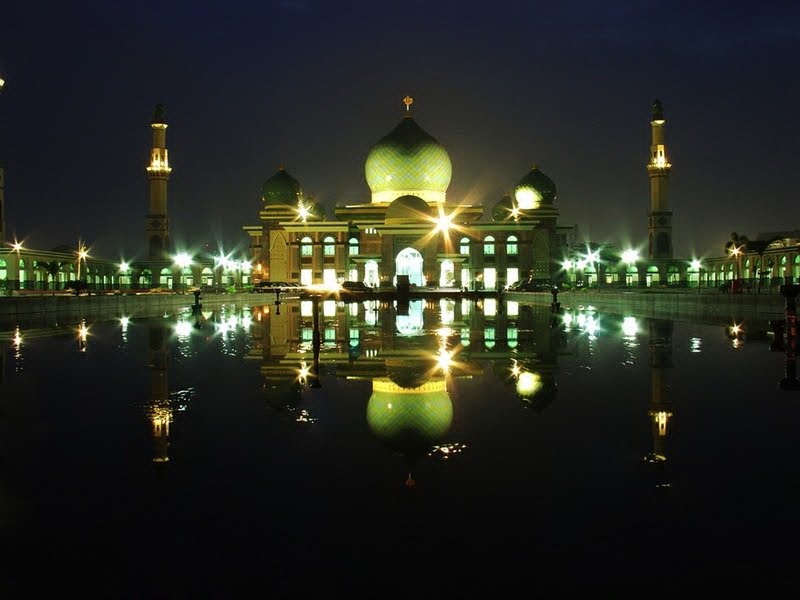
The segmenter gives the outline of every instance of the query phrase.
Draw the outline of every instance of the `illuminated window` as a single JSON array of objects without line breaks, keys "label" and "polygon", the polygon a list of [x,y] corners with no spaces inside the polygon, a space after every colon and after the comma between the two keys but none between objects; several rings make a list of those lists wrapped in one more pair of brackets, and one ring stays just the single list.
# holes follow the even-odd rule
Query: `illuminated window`
[{"label": "illuminated window", "polygon": [[349,255],[355,255],[359,254],[359,242],[357,238],[350,238],[349,241]]},{"label": "illuminated window", "polygon": [[304,237],[301,241],[301,256],[312,256],[312,239],[309,237]]},{"label": "illuminated window", "polygon": [[495,247],[494,242],[495,240],[493,236],[486,236],[484,239],[484,255],[495,255]]},{"label": "illuminated window", "polygon": [[335,256],[335,239],[330,236],[326,236],[323,241],[323,252],[324,256]]},{"label": "illuminated window", "polygon": [[460,241],[460,254],[465,255],[469,255],[469,245],[470,241],[469,238],[464,237]]},{"label": "illuminated window", "polygon": [[507,238],[507,242],[506,249],[508,255],[518,255],[517,237],[512,235]]}]

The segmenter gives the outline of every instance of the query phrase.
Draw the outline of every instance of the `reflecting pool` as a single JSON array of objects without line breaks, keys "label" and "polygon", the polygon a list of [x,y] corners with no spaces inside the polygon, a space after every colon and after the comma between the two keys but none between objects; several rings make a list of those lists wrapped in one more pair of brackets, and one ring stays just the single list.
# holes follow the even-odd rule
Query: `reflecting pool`
[{"label": "reflecting pool", "polygon": [[33,596],[51,586],[66,594],[146,598],[227,597],[248,590],[258,594],[348,591],[364,593],[509,593],[514,585],[536,590],[760,592],[797,590],[800,478],[796,464],[800,434],[800,393],[795,388],[795,357],[777,322],[691,323],[600,313],[590,307],[553,313],[549,306],[486,301],[435,300],[394,303],[285,302],[279,305],[225,305],[201,314],[181,313],[7,331],[2,340],[0,516],[5,597]]}]

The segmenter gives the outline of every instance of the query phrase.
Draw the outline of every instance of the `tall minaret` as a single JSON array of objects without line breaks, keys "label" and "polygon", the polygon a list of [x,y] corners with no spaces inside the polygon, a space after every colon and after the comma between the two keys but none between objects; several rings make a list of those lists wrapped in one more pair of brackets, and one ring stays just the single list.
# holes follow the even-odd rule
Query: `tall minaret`
[{"label": "tall minaret", "polygon": [[653,259],[669,259],[673,258],[672,228],[671,224],[672,212],[668,207],[668,181],[671,165],[668,158],[664,135],[665,120],[663,114],[663,107],[660,100],[656,99],[652,107],[652,116],[651,120],[652,140],[650,148],[650,158],[647,168],[651,184],[651,205],[648,217],[648,231],[649,245],[648,258]]},{"label": "tall minaret", "polygon": [[149,184],[149,210],[146,216],[146,233],[145,248],[149,258],[165,258],[169,250],[169,219],[167,213],[167,185],[171,171],[168,160],[168,152],[166,146],[166,121],[165,108],[163,104],[157,104],[151,126],[153,130],[153,144],[150,163],[147,169]]},{"label": "tall minaret", "polygon": [[656,487],[668,488],[670,484],[666,470],[667,459],[666,444],[670,421],[673,416],[669,382],[669,372],[673,366],[672,355],[672,344],[673,322],[668,320],[652,319],[649,323],[649,338],[650,394],[648,415],[650,419],[652,440],[652,450],[644,456],[645,461],[653,465]]},{"label": "tall minaret", "polygon": [[[1,159],[0,162],[0,245],[4,245],[6,238],[5,215],[4,193],[5,185],[5,166]],[[5,83],[1,76],[0,79],[0,93],[1,95]]]}]

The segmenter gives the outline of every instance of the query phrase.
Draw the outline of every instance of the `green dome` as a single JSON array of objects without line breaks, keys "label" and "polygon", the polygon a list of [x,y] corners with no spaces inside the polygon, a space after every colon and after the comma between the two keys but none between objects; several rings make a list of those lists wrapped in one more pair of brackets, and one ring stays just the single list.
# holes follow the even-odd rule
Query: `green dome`
[{"label": "green dome", "polygon": [[444,193],[450,183],[452,172],[450,157],[444,147],[434,138],[420,127],[410,116],[406,116],[393,130],[370,149],[365,164],[365,173],[368,185],[373,193],[398,190],[408,191],[423,190]]},{"label": "green dome", "polygon": [[518,208],[523,209],[538,208],[543,205],[546,206],[552,206],[556,198],[557,192],[556,187],[552,180],[534,165],[531,170],[519,181],[514,190],[514,197],[517,203]]},{"label": "green dome", "polygon": [[453,405],[447,391],[441,391],[396,394],[386,391],[374,391],[367,405],[367,421],[372,432],[395,451],[411,454],[422,452],[444,436],[451,427],[453,415]]},{"label": "green dome", "polygon": [[298,202],[302,197],[302,189],[299,182],[285,171],[284,167],[280,167],[278,171],[265,182],[262,187],[261,197],[265,207],[270,206],[281,206],[285,205],[296,206]]},{"label": "green dome", "polygon": [[509,221],[514,219],[514,203],[511,197],[507,195],[495,204],[492,210],[492,221],[499,222]]}]

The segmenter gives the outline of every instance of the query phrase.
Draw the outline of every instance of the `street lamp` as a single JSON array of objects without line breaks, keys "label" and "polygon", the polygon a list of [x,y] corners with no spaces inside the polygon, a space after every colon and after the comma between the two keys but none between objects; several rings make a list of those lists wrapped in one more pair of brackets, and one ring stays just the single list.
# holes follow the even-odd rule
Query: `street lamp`
[{"label": "street lamp", "polygon": [[632,249],[628,249],[622,253],[622,261],[626,264],[626,268],[625,279],[626,287],[630,287],[632,280],[632,268],[639,259],[639,255],[637,251]]},{"label": "street lamp", "polygon": [[179,282],[180,293],[185,293],[183,281],[184,271],[191,263],[191,257],[186,253],[178,253],[174,258],[175,263],[179,266],[180,269]]},{"label": "street lamp", "polygon": [[740,290],[741,281],[740,283],[740,257],[742,253],[741,251],[744,246],[735,246],[735,245],[731,247],[730,252],[731,256],[734,258],[735,264],[735,278],[731,285],[731,293],[738,293]]},{"label": "street lamp", "polygon": [[[19,267],[21,258],[20,253],[21,249],[23,249],[22,242],[20,242],[16,240],[11,244],[11,249],[17,253],[17,270],[19,274]],[[18,285],[20,281],[21,283],[21,279],[18,273]],[[19,284],[17,288],[21,287]]]},{"label": "street lamp", "polygon": [[77,269],[76,280],[79,281],[81,280],[81,273],[80,269],[81,261],[83,261],[85,265],[88,254],[88,250],[80,240],[79,243],[77,253],[78,257],[77,262]]},{"label": "street lamp", "polygon": [[693,259],[690,264],[690,268],[692,272],[696,272],[697,278],[697,285],[699,291],[701,284],[700,272],[701,266],[701,261],[697,259]]},{"label": "street lamp", "polygon": [[122,285],[122,278],[127,275],[130,268],[129,262],[123,260],[120,265],[119,268],[120,275],[118,275],[118,285],[119,291],[121,291]]}]

